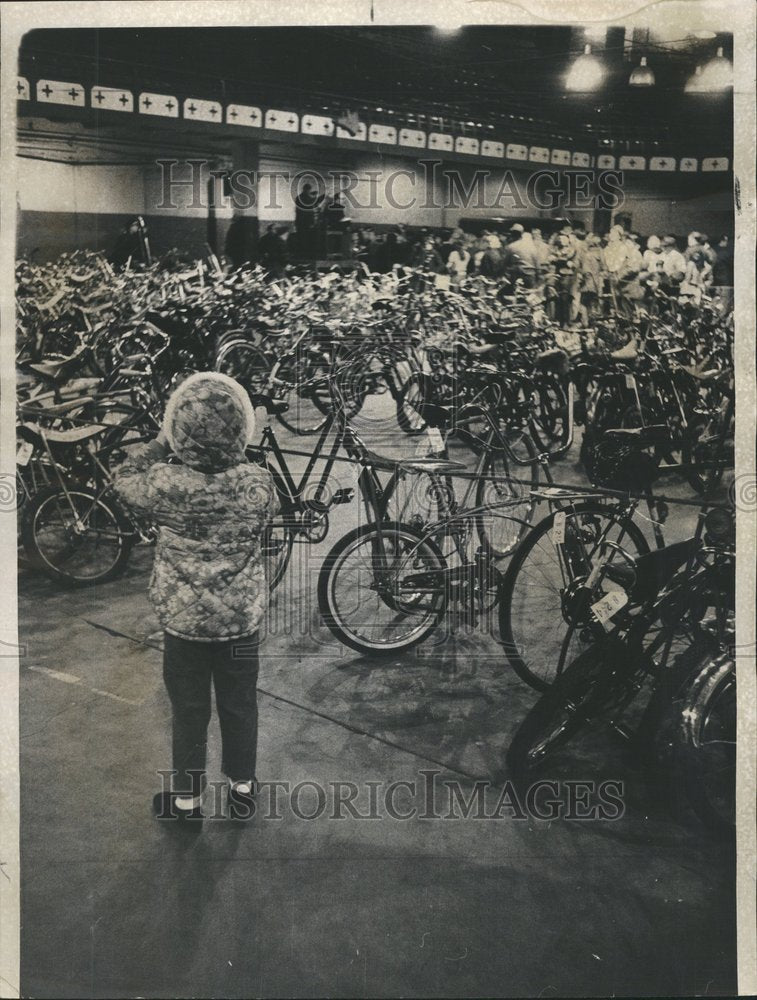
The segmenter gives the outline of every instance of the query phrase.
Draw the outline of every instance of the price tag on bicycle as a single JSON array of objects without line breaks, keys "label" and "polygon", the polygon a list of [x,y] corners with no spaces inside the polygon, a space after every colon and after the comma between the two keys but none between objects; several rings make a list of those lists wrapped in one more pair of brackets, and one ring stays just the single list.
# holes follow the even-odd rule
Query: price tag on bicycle
[{"label": "price tag on bicycle", "polygon": [[26,466],[28,463],[34,451],[34,447],[32,443],[26,441],[21,443],[17,451],[16,458],[16,464],[22,466]]},{"label": "price tag on bicycle", "polygon": [[619,610],[627,604],[628,600],[628,596],[624,591],[618,590],[612,590],[591,606],[591,610],[602,625],[606,631],[610,631],[612,618]]},{"label": "price tag on bicycle", "polygon": [[563,511],[558,511],[554,516],[552,531],[552,541],[555,546],[561,545],[565,542],[566,519],[566,513]]}]

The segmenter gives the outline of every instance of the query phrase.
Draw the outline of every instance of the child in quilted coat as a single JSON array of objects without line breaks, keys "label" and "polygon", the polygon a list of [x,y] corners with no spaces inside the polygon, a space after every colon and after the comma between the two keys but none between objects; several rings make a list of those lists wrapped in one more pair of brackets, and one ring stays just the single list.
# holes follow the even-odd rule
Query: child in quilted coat
[{"label": "child in quilted coat", "polygon": [[[173,778],[171,791],[156,794],[153,805],[158,818],[202,818],[201,798],[205,780],[207,729],[211,715],[211,682],[214,688],[222,738],[223,770],[229,780],[229,803],[232,816],[244,818],[252,814],[257,742],[257,632],[267,606],[269,596],[260,538],[277,506],[271,473],[245,460],[245,448],[254,432],[255,414],[246,392],[232,379],[216,373],[196,373],[185,380],[168,400],[161,433],[149,444],[135,446],[114,475],[116,489],[128,505],[158,525],[159,533],[149,593],[164,633],[164,679],[173,711]],[[167,462],[171,450],[178,463]]]}]

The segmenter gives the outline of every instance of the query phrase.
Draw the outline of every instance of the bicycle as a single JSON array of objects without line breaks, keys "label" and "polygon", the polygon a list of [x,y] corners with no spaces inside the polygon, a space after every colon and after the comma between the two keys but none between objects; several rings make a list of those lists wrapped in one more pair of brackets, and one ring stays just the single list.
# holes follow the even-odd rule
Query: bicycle
[{"label": "bicycle", "polygon": [[[636,559],[631,576],[607,604],[603,615],[595,605],[596,624],[603,624],[603,633],[572,662],[523,719],[507,751],[508,772],[517,783],[527,783],[558,757],[567,745],[586,730],[602,724],[625,740],[635,760],[642,762],[649,776],[667,772],[666,789],[683,787],[693,808],[704,821],[720,830],[732,827],[735,754],[735,675],[732,655],[727,652],[733,641],[732,627],[735,599],[733,517],[720,506],[702,512],[693,538]],[[630,730],[625,721],[642,691],[652,686],[647,705]],[[713,776],[707,760],[708,746],[715,746],[719,766]],[[707,774],[715,778],[715,787],[704,783]],[[725,746],[725,767],[720,751]]]}]

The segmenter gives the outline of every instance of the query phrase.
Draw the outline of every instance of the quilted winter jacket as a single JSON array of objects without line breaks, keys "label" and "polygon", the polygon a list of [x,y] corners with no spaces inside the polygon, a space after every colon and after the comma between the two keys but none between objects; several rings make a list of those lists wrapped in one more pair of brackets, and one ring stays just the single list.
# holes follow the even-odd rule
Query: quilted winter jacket
[{"label": "quilted winter jacket", "polygon": [[198,373],[181,384],[168,401],[163,428],[180,465],[167,463],[167,449],[157,442],[135,446],[114,475],[115,488],[128,505],[160,526],[149,593],[162,627],[171,634],[188,639],[209,641],[248,636],[255,632],[264,616],[269,596],[264,564],[260,552],[260,536],[278,504],[270,472],[246,461],[243,451],[254,430],[254,413],[247,395],[236,382],[216,373]]}]

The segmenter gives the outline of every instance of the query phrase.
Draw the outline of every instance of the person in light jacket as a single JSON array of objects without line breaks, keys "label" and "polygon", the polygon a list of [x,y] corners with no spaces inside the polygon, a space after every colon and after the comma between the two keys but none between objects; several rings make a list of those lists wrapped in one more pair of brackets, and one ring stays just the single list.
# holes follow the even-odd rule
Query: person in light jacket
[{"label": "person in light jacket", "polygon": [[[171,790],[156,794],[152,805],[159,819],[202,819],[201,800],[205,782],[207,730],[211,715],[211,689],[213,685],[222,738],[223,770],[229,781],[228,798],[231,817],[244,819],[253,813],[257,743],[258,630],[267,608],[269,593],[261,540],[278,503],[270,472],[246,460],[245,449],[255,430],[255,415],[248,395],[238,383],[224,375],[206,372],[190,375],[174,392],[167,403],[161,432],[152,443],[135,446],[114,475],[115,488],[127,505],[159,526],[159,532],[149,593],[164,633],[163,676],[172,706],[173,777]],[[172,451],[176,462],[167,461]]]}]

